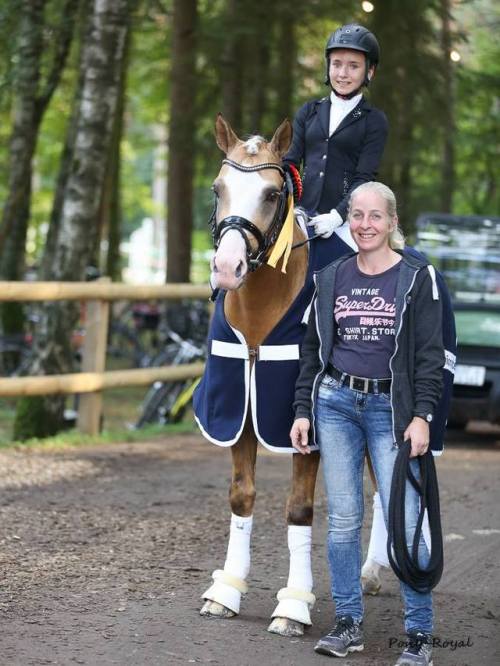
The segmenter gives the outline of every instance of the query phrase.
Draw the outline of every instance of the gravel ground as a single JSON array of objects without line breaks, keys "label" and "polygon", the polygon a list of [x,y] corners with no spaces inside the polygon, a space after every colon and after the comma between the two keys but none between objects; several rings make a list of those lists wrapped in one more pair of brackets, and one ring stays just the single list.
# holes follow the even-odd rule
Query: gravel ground
[{"label": "gravel ground", "polygon": [[[285,639],[266,632],[278,589],[286,584],[287,558],[284,501],[289,482],[290,462],[282,457],[262,452],[257,463],[258,494],[255,514],[249,594],[242,605],[241,615],[226,622],[199,617],[200,595],[209,584],[211,571],[223,565],[229,525],[227,495],[230,470],[230,453],[206,443],[196,435],[185,435],[154,443],[91,447],[61,451],[5,450],[0,453],[1,568],[0,607],[3,628],[0,637],[0,666],[26,666],[47,664],[105,666],[113,664],[143,666],[197,663],[244,666],[321,664],[327,660],[311,651],[316,639],[330,628],[332,614],[324,545],[325,514],[323,489],[318,488],[313,544],[313,562],[317,603],[313,611],[314,624],[301,639]],[[500,525],[498,516],[500,455],[500,434],[478,432],[461,435],[438,462],[445,543],[445,574],[435,593],[436,636],[453,643],[435,650],[434,665],[458,666],[500,663],[498,640],[500,610],[498,605]],[[392,638],[402,638],[402,614],[397,581],[387,570],[381,595],[366,599],[365,651],[342,661],[346,666],[393,665],[400,650],[390,644]]]}]

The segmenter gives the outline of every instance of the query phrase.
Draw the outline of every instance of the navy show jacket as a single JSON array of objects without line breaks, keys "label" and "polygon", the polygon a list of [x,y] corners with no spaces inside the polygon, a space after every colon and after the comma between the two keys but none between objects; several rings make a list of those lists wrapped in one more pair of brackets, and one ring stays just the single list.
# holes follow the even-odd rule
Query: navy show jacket
[{"label": "navy show jacket", "polygon": [[345,221],[347,213],[349,193],[362,183],[375,180],[388,134],[388,122],[384,113],[371,105],[362,97],[359,103],[342,121],[330,137],[329,128],[331,103],[329,96],[318,100],[307,102],[298,111],[293,122],[293,141],[283,161],[292,163],[299,169],[303,162],[303,194],[300,204],[310,215],[329,212],[334,207]]}]

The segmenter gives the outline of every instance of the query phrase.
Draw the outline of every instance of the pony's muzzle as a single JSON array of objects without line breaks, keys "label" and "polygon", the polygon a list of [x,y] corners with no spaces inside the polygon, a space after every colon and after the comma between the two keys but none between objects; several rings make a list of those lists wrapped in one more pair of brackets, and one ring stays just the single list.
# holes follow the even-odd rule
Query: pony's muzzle
[{"label": "pony's muzzle", "polygon": [[248,271],[248,265],[246,257],[246,248],[245,243],[241,235],[233,230],[229,230],[222,237],[218,248],[211,261],[212,276],[211,277],[211,283],[217,287],[227,290],[233,290],[240,287]]}]

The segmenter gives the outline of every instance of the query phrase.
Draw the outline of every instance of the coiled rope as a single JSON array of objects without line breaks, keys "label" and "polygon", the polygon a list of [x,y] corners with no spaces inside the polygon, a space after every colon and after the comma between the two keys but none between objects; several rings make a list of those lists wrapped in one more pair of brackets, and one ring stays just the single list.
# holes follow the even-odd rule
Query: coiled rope
[{"label": "coiled rope", "polygon": [[[410,467],[411,442],[407,441],[401,445],[395,462],[392,480],[388,514],[388,535],[387,548],[389,561],[398,578],[419,593],[428,593],[439,583],[443,569],[443,545],[440,512],[439,491],[436,471],[433,456],[429,449],[424,455],[417,457],[420,471],[420,481],[417,480]],[[406,541],[405,507],[406,497],[406,482],[407,478],[420,497],[420,509],[410,554]],[[431,550],[428,565],[424,568],[419,565],[418,548],[422,532],[422,525],[426,508],[428,515],[431,539]]]}]

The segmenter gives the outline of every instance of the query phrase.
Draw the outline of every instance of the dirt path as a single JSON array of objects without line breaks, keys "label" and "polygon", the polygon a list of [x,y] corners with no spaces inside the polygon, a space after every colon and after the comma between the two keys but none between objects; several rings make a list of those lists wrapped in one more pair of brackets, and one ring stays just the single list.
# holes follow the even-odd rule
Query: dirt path
[{"label": "dirt path", "polygon": [[[288,486],[289,460],[265,453],[258,460],[258,495],[255,515],[250,590],[239,617],[224,622],[199,617],[200,595],[209,584],[211,571],[223,565],[229,520],[227,490],[230,467],[228,451],[208,445],[199,436],[183,436],[160,443],[91,448],[55,453],[9,451],[0,453],[1,529],[0,666],[26,666],[47,664],[105,666],[113,664],[145,666],[195,663],[244,666],[324,664],[331,663],[311,650],[316,639],[330,628],[332,612],[323,543],[325,516],[322,490],[317,499],[313,558],[317,604],[313,611],[314,624],[302,639],[283,639],[265,632],[277,590],[286,584],[287,570],[286,530],[283,519],[284,497]],[[490,436],[482,448],[472,445],[478,437],[468,436],[439,461],[445,544],[445,574],[435,594],[436,634],[444,641],[464,641],[473,647],[435,649],[434,665],[500,665],[498,588],[500,584],[498,557],[500,544],[499,495],[500,443]],[[395,662],[399,649],[390,646],[390,638],[402,638],[402,617],[398,586],[391,572],[386,573],[382,595],[366,600],[365,651],[341,662],[346,665],[387,665]]]}]

